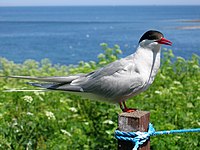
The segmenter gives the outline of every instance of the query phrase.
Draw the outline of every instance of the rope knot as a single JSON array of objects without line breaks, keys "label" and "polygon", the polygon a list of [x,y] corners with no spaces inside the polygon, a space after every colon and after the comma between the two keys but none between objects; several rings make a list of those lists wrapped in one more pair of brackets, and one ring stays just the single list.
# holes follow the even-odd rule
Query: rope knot
[{"label": "rope knot", "polygon": [[150,136],[154,135],[155,131],[155,130],[152,124],[150,122],[148,132],[139,132],[141,131],[133,132],[124,132],[117,130],[115,132],[115,138],[119,140],[121,140],[133,142],[134,146],[135,145],[133,149],[133,150],[137,150],[139,147],[141,145],[146,142],[149,138]]}]

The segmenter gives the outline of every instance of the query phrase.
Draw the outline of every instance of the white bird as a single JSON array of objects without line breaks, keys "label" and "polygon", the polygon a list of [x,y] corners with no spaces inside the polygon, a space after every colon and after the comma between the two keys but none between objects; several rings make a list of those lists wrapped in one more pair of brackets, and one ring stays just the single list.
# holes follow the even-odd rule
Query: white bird
[{"label": "white bird", "polygon": [[63,77],[41,77],[19,76],[7,76],[10,78],[16,78],[33,80],[42,81],[42,83],[38,82],[29,84],[33,86],[45,88],[51,90],[59,90],[68,92],[76,95],[80,95],[84,97],[89,99],[109,102],[114,103],[119,103],[122,111],[127,112],[131,112],[135,109],[127,108],[125,102],[128,98],[132,97],[146,90],[152,84],[157,73],[160,67],[160,53],[162,44],[168,45],[172,45],[172,42],[164,38],[163,34],[161,32],[153,30],[149,30],[140,38],[139,43],[137,49],[135,53],[128,56],[119,60],[113,62],[104,67],[92,72],[87,74],[75,75]]}]

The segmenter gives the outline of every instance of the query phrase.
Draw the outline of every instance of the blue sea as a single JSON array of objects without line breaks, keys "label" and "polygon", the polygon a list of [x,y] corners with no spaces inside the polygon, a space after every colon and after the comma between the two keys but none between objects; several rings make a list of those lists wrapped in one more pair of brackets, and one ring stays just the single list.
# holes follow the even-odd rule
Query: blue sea
[{"label": "blue sea", "polygon": [[138,44],[138,41],[141,35],[146,31],[150,29],[155,29],[161,31],[165,36],[165,37],[173,42],[173,46],[171,47],[163,46],[166,48],[173,49],[176,56],[180,56],[186,58],[190,58],[193,53],[200,55],[200,6],[87,6],[69,6],[67,7],[0,7],[0,57],[4,57],[17,63],[22,63],[27,59],[33,59],[39,61],[45,58],[49,58],[53,64],[77,64],[80,60],[89,61],[91,60],[96,61],[99,53],[103,52],[100,46],[100,43],[108,43],[111,48],[115,44],[121,45],[120,46],[123,51],[122,57],[126,56],[134,52]]}]

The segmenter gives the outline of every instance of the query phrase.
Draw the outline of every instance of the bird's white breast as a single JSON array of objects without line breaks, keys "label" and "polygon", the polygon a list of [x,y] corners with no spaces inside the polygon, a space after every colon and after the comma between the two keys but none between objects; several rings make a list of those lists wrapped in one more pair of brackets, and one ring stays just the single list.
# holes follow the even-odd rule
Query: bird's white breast
[{"label": "bird's white breast", "polygon": [[143,79],[144,83],[144,85],[142,91],[146,90],[153,82],[156,75],[159,69],[160,65],[160,47],[158,47],[158,50],[154,50],[154,51],[150,49],[145,49],[141,47],[140,46],[136,52],[135,57],[136,66],[138,69],[142,79]]}]

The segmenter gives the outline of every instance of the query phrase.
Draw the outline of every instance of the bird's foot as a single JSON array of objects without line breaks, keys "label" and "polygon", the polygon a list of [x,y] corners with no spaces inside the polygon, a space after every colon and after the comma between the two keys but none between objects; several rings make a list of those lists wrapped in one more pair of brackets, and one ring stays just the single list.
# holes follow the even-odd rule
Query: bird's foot
[{"label": "bird's foot", "polygon": [[119,104],[121,109],[122,109],[123,112],[126,112],[130,113],[138,110],[134,108],[127,108],[126,104],[124,103],[126,102],[120,102]]},{"label": "bird's foot", "polygon": [[121,110],[124,112],[125,112],[129,113],[137,111],[137,109],[133,108],[125,108]]}]

